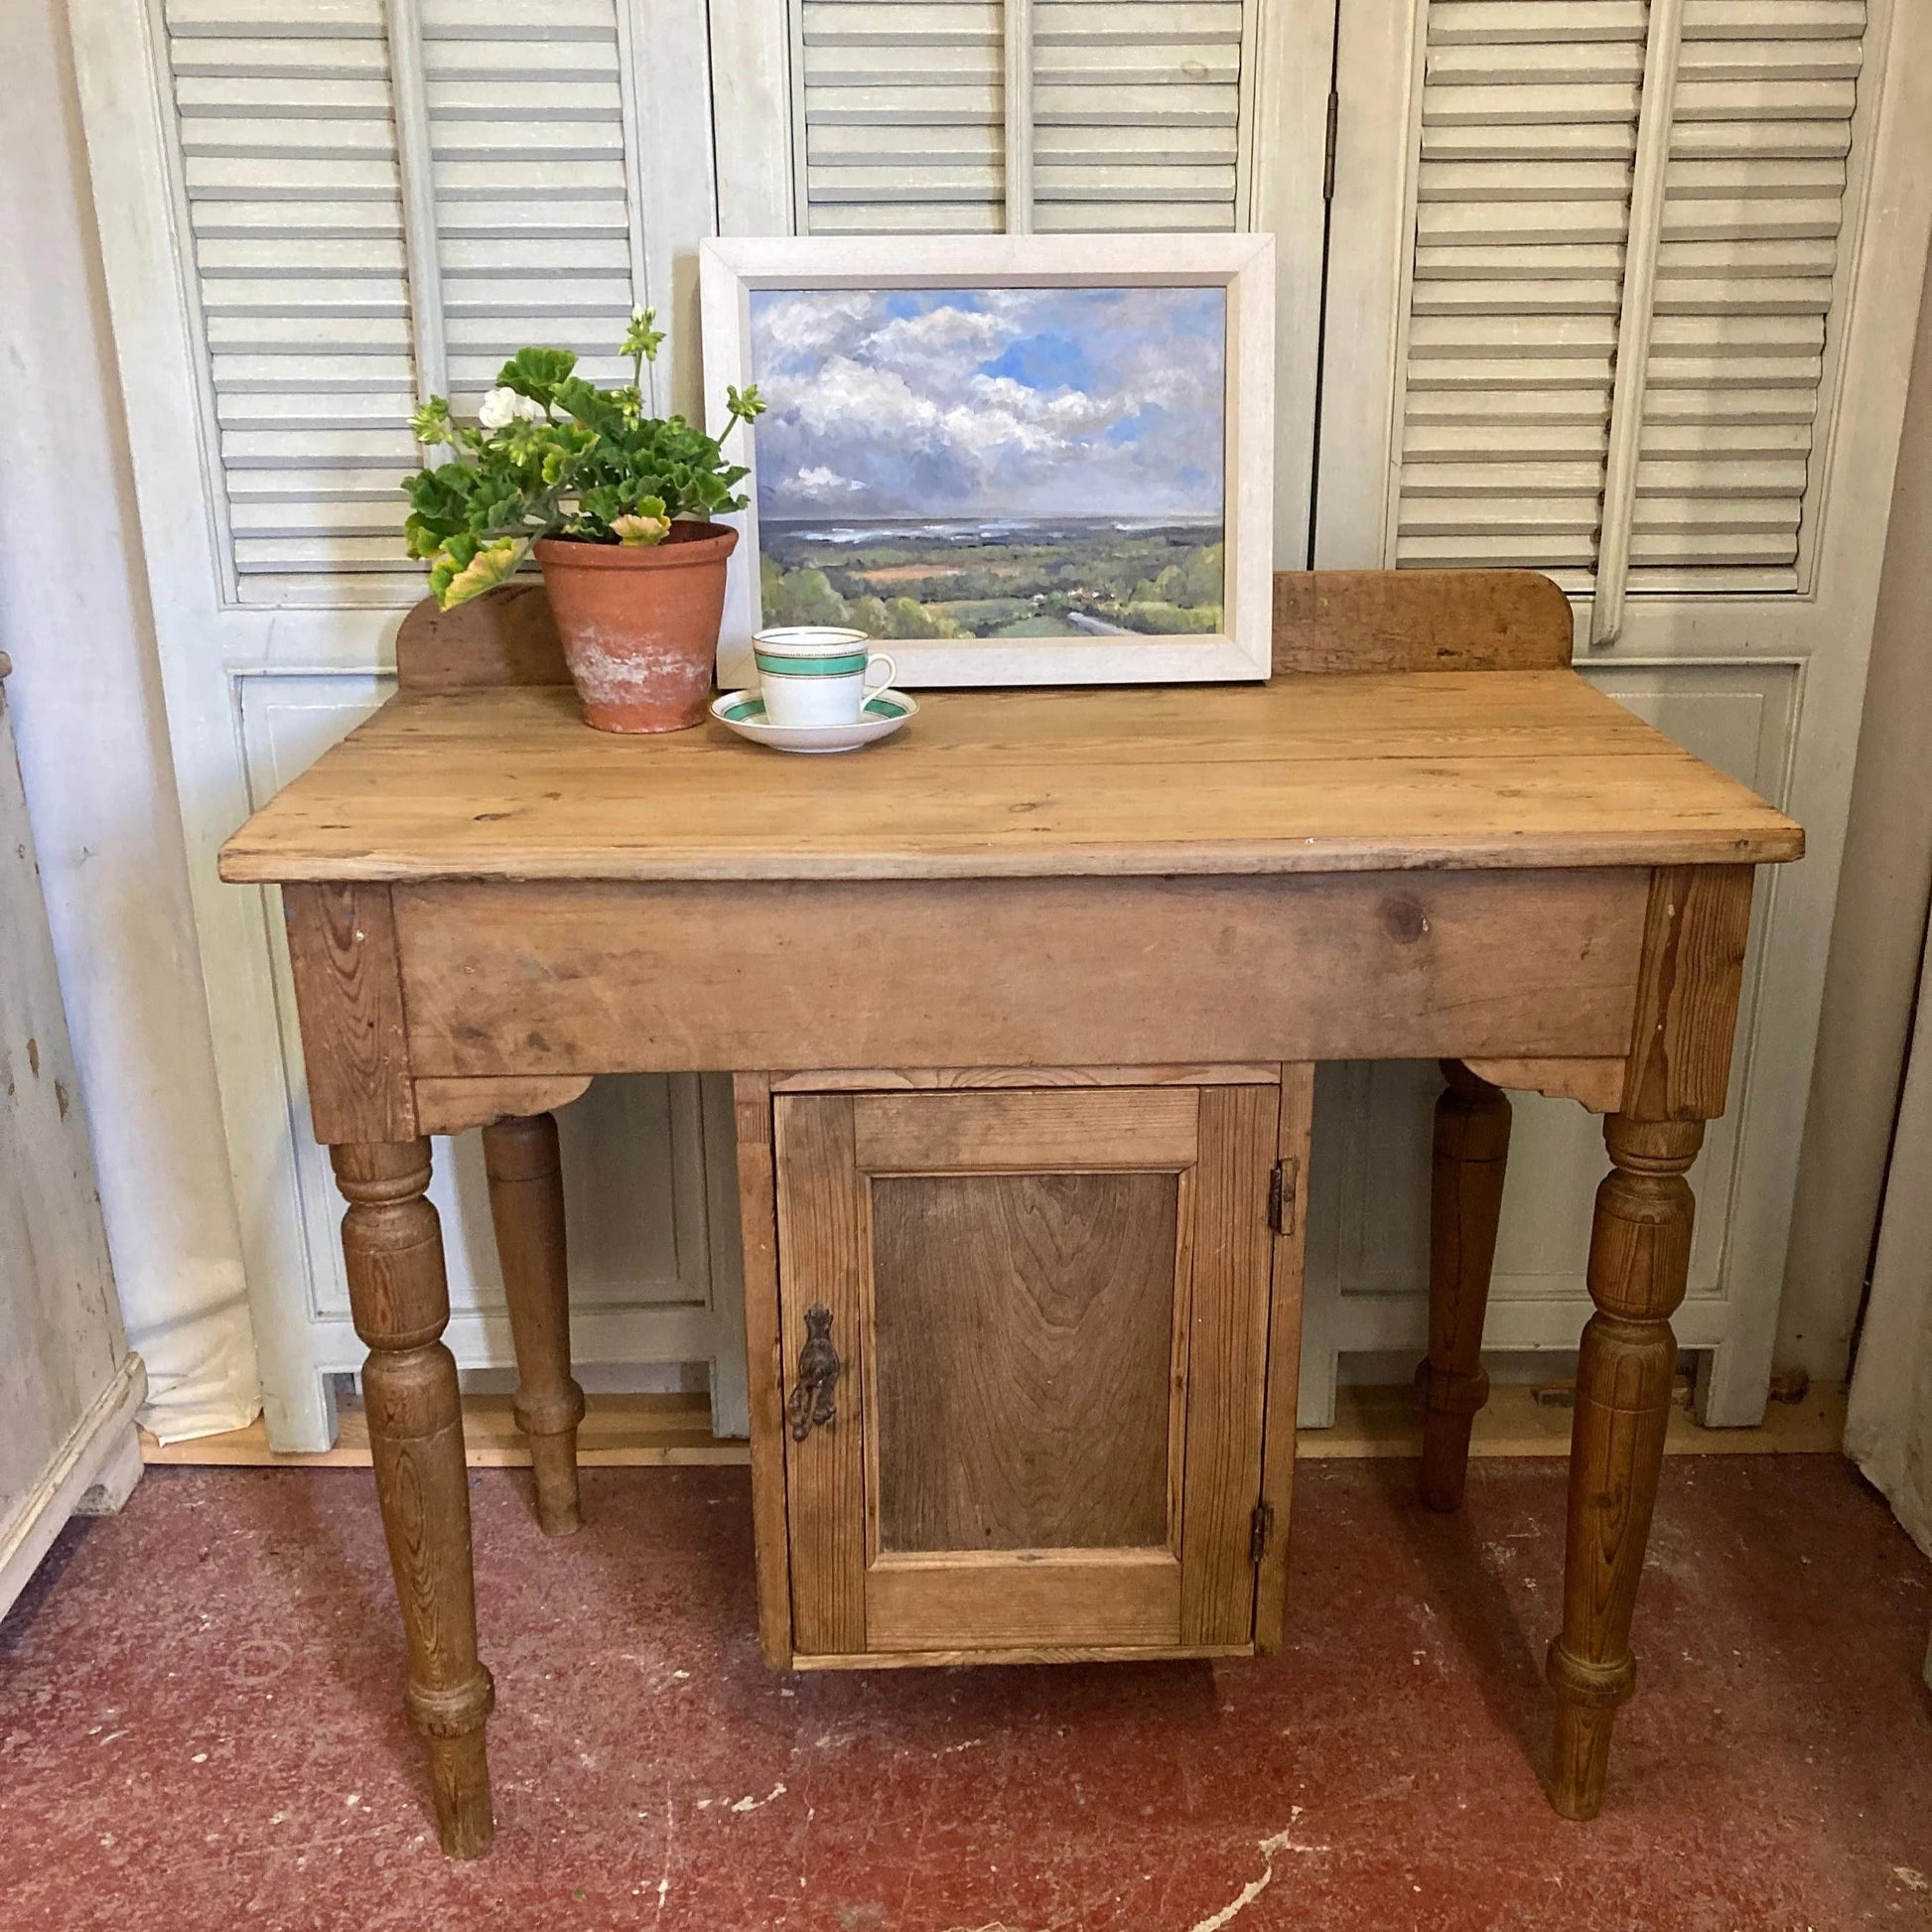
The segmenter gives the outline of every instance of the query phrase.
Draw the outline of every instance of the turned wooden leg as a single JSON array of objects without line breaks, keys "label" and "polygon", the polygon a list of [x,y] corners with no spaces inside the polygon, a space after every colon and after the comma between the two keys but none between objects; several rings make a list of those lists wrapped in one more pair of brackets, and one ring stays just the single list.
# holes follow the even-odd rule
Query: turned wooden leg
[{"label": "turned wooden leg", "polygon": [[571,1373],[565,1217],[556,1120],[551,1113],[502,1120],[483,1130],[487,1184],[518,1371],[512,1415],[530,1443],[539,1525],[549,1535],[573,1533],[581,1524],[576,1456],[577,1431],[586,1409],[584,1394]]},{"label": "turned wooden leg", "polygon": [[1444,1061],[1443,1070],[1449,1083],[1436,1105],[1432,1177],[1430,1324],[1429,1350],[1417,1376],[1425,1413],[1420,1497],[1431,1510],[1453,1511],[1463,1502],[1472,1419],[1486,1401],[1489,1385],[1480,1350],[1503,1190],[1511,1123],[1511,1106],[1505,1094],[1456,1061]]},{"label": "turned wooden leg", "polygon": [[1603,1128],[1613,1167],[1596,1193],[1587,1283],[1596,1310],[1583,1336],[1572,1444],[1563,1627],[1549,1651],[1547,1672],[1557,1705],[1552,1800],[1564,1817],[1588,1820],[1601,1810],[1614,1710],[1630,1695],[1636,1673],[1628,1637],[1662,1463],[1677,1349],[1669,1318],[1686,1293],[1695,1201],[1685,1175],[1702,1144],[1705,1126],[1697,1122],[1644,1123],[1616,1114]]},{"label": "turned wooden leg", "polygon": [[375,1478],[409,1651],[406,1714],[428,1747],[439,1839],[451,1858],[473,1858],[489,1847],[493,1824],[483,1728],[493,1701],[493,1683],[478,1656],[467,1468],[455,1362],[441,1339],[449,1308],[439,1217],[424,1195],[430,1176],[430,1143],[422,1139],[402,1143],[339,1145],[330,1150],[340,1188],[349,1203],[342,1231],[354,1326],[371,1351],[363,1369],[363,1391]]}]

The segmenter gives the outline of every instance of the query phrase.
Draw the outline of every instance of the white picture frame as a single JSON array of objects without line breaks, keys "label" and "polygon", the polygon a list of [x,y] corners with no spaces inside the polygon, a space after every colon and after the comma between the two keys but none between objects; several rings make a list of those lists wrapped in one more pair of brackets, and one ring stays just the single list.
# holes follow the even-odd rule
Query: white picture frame
[{"label": "white picture frame", "polygon": [[885,640],[903,688],[1266,680],[1272,667],[1274,241],[1268,234],[1068,234],[968,237],[808,237],[705,240],[700,251],[704,380],[711,434],[723,436],[728,455],[753,471],[740,488],[752,498],[748,508],[727,518],[742,534],[731,561],[719,655],[719,677],[726,690],[756,683],[750,641],[760,621],[757,428],[732,424],[725,391],[756,381],[751,298],[759,291],[891,291],[1055,289],[1217,288],[1225,291],[1221,519],[1223,620],[1217,632],[1160,634],[1123,630],[1109,634]]}]

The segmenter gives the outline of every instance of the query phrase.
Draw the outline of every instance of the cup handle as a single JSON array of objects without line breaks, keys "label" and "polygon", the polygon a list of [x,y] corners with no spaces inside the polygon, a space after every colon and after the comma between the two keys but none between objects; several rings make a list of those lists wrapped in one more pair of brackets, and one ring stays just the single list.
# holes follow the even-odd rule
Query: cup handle
[{"label": "cup handle", "polygon": [[[866,691],[874,692],[887,688],[895,682],[897,674],[896,662],[889,653],[876,653],[869,656],[864,676]],[[885,668],[885,676],[874,681],[874,669],[883,664]]]}]

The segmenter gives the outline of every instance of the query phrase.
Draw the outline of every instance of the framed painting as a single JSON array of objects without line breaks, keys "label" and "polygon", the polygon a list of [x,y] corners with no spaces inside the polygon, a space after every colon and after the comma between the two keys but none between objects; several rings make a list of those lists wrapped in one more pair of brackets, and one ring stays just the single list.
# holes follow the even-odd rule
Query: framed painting
[{"label": "framed painting", "polygon": [[1273,243],[1266,235],[1095,235],[707,240],[700,254],[706,396],[756,381],[768,407],[726,448],[750,468],[721,639],[720,676],[728,688],[754,682],[749,640],[763,626],[804,623],[851,625],[879,639],[907,687],[1265,680],[1271,648]]}]

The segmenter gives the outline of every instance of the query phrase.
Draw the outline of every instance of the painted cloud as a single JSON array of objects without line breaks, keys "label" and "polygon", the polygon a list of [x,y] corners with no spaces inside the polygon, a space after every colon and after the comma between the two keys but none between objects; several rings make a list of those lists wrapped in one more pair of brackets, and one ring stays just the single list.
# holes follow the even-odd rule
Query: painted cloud
[{"label": "painted cloud", "polygon": [[1219,289],[1119,288],[969,291],[757,291],[750,298],[754,366],[770,408],[755,427],[759,517],[780,520],[833,516],[1198,518],[1221,515],[1226,299]]}]

